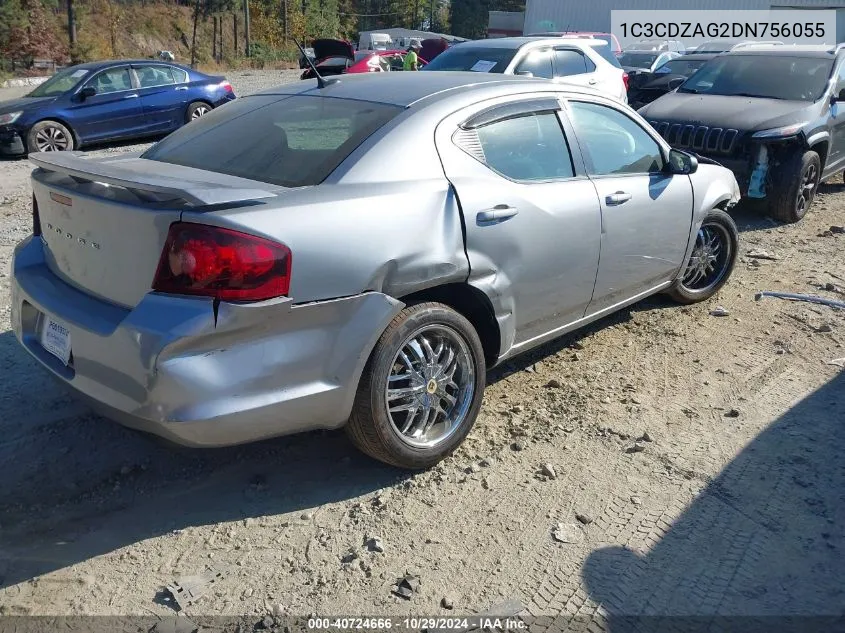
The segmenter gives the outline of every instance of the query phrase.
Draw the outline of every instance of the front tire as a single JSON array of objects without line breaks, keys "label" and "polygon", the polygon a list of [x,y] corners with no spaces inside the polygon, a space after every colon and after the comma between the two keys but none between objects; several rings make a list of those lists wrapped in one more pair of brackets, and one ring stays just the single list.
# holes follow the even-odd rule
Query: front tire
[{"label": "front tire", "polygon": [[682,274],[667,293],[676,301],[683,304],[690,304],[706,300],[715,294],[727,281],[734,267],[738,251],[738,230],[732,218],[725,212],[719,209],[713,209],[705,217],[697,233],[695,245]]},{"label": "front tire", "polygon": [[478,334],[468,320],[446,305],[429,302],[407,306],[393,320],[377,342],[361,378],[351,416],[346,428],[351,441],[363,452],[380,461],[405,469],[425,469],[441,461],[461,444],[473,426],[481,407],[486,380],[485,356]]},{"label": "front tire", "polygon": [[772,189],[770,213],[773,218],[786,223],[794,223],[800,221],[807,213],[812,203],[819,184],[821,171],[819,154],[814,151],[807,151],[802,154],[797,152],[787,163],[777,179],[777,184]]},{"label": "front tire", "polygon": [[32,126],[27,136],[27,153],[57,151],[72,151],[75,146],[75,141],[72,132],[64,125],[56,121],[48,120],[41,121]]},{"label": "front tire", "polygon": [[208,103],[202,102],[192,102],[188,107],[186,113],[186,118],[185,122],[189,123],[193,120],[200,118],[211,111],[212,107]]}]

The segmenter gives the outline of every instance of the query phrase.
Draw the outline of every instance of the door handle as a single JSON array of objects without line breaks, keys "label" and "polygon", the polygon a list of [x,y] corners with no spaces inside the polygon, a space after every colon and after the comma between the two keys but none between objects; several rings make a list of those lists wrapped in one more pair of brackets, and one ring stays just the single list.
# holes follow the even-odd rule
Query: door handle
[{"label": "door handle", "polygon": [[124,99],[138,98],[138,94],[130,94],[124,96]]},{"label": "door handle", "polygon": [[606,196],[606,204],[611,205],[619,205],[625,203],[633,197],[630,193],[619,191],[614,193]]},{"label": "door handle", "polygon": [[188,90],[188,87],[186,86],[180,86],[175,89],[178,91],[184,91]]},{"label": "door handle", "polygon": [[498,222],[512,217],[518,214],[518,209],[502,204],[500,204],[491,209],[489,209],[479,212],[476,217],[478,223]]},{"label": "door handle", "polygon": [[594,85],[598,83],[598,80],[596,79],[591,79],[588,81],[589,85]]}]

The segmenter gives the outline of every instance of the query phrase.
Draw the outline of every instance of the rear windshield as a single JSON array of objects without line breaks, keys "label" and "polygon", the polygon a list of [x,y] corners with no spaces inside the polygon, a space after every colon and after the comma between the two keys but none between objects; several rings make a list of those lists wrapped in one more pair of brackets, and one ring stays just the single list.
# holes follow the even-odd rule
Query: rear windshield
[{"label": "rear windshield", "polygon": [[499,73],[503,73],[516,54],[516,49],[492,47],[488,48],[480,47],[468,47],[456,46],[446,50],[429,63],[423,70],[428,71],[436,70],[443,71],[469,71]]},{"label": "rear windshield", "polygon": [[621,65],[635,68],[648,69],[656,61],[658,54],[631,52],[624,52],[617,58]]},{"label": "rear windshield", "polygon": [[288,187],[315,185],[323,181],[368,137],[404,110],[398,106],[353,100],[302,95],[283,97],[269,95],[240,98],[215,110],[173,133],[144,153],[142,158],[236,176]]}]

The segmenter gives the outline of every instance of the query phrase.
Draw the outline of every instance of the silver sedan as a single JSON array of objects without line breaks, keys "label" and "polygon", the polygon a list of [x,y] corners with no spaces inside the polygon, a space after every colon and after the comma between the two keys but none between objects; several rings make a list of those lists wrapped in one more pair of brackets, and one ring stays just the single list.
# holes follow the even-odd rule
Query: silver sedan
[{"label": "silver sedan", "polygon": [[109,418],[190,446],[226,446],[311,429],[346,427],[353,442],[369,455],[402,468],[432,466],[463,442],[480,411],[488,368],[657,292],[666,292],[684,304],[709,298],[728,280],[737,254],[737,231],[726,210],[740,199],[732,172],[671,148],[632,110],[594,91],[527,78],[443,72],[347,77],[333,83],[299,82],[235,101],[182,128],[142,154],[95,159],[78,152],[33,154],[33,233],[16,248],[13,265],[12,324],[20,343],[50,372]]}]

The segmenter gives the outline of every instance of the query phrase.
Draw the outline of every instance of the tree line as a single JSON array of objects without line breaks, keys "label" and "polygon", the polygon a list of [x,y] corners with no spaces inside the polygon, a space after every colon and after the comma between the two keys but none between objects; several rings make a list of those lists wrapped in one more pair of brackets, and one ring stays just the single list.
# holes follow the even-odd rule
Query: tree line
[{"label": "tree line", "polygon": [[[359,32],[401,27],[410,29],[452,34],[473,39],[485,37],[489,10],[524,11],[524,0],[0,0],[0,59],[16,60],[25,65],[36,59],[51,59],[61,63],[81,61],[100,55],[122,56],[136,53],[122,50],[120,42],[129,32],[140,37],[160,8],[163,22],[175,23],[189,15],[190,23],[180,33],[180,44],[189,50],[192,65],[198,61],[198,51],[203,50],[203,61],[224,62],[224,58],[265,58],[286,51],[289,56],[296,50],[294,42],[306,43],[321,37],[356,39]],[[90,41],[93,34],[102,44],[92,49]]]}]

